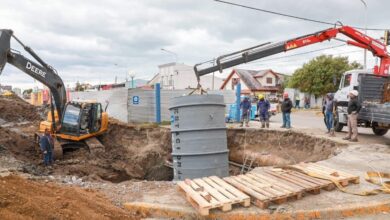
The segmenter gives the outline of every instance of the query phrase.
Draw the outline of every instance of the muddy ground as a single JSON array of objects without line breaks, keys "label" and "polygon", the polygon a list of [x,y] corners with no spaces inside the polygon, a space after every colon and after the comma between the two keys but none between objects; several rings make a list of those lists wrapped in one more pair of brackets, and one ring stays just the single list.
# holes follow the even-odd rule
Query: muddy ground
[{"label": "muddy ground", "polygon": [[[6,98],[0,96],[0,176],[5,176],[15,172],[19,175],[26,175],[28,179],[22,179],[13,176],[0,179],[0,217],[11,219],[25,219],[28,209],[32,212],[35,218],[41,219],[44,214],[43,210],[27,198],[38,198],[38,202],[46,201],[54,207],[53,212],[47,213],[45,219],[85,219],[85,216],[108,215],[113,218],[121,218],[123,213],[114,214],[115,209],[108,204],[121,206],[123,201],[140,199],[146,191],[164,191],[173,187],[170,181],[173,176],[172,169],[166,166],[166,161],[170,160],[171,146],[171,138],[170,129],[149,124],[143,125],[126,124],[110,118],[108,132],[98,138],[105,147],[105,152],[92,156],[87,147],[71,151],[66,151],[62,160],[56,161],[52,167],[44,167],[42,163],[42,156],[35,146],[34,135],[44,114],[42,109],[37,108],[16,97]],[[242,163],[246,155],[255,155],[255,166],[290,164],[305,161],[316,161],[326,159],[338,153],[338,149],[343,146],[327,139],[311,137],[300,132],[251,129],[228,129],[227,133],[229,153],[229,159],[237,163]],[[60,184],[97,189],[110,197],[111,202],[104,203],[104,199],[94,192],[85,191],[75,188],[64,188],[63,193],[61,186],[46,184],[47,180]],[[76,211],[77,202],[86,207],[84,211]],[[236,167],[231,167],[232,175],[241,170]],[[8,184],[13,184],[15,188],[8,189]],[[45,190],[45,186],[49,188],[55,194]],[[130,219],[136,218],[137,214],[133,213]],[[43,179],[40,181],[34,181],[29,179]],[[34,192],[26,192],[29,187]],[[89,211],[95,208],[95,212]]]},{"label": "muddy ground", "polygon": [[91,189],[81,189],[76,187],[62,186],[48,182],[36,181],[26,179],[13,175],[4,177],[0,177],[0,219],[89,219],[134,219],[138,217],[129,213],[109,202],[103,194]]}]

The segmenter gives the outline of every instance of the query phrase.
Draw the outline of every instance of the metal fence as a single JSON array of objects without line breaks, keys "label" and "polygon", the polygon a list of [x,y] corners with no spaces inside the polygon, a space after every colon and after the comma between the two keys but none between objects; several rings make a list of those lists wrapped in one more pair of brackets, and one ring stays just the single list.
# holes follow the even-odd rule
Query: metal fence
[{"label": "metal fence", "polygon": [[[95,100],[102,103],[104,109],[106,105],[106,101],[110,102],[107,109],[109,116],[124,122],[156,122],[156,98],[154,90],[119,88],[121,89],[116,89],[100,91],[82,92],[73,92],[69,95],[71,100]],[[161,110],[161,121],[170,121],[170,115],[169,111],[170,99],[174,97],[185,95],[191,92],[193,90],[161,90],[160,94]],[[224,101],[227,105],[235,103],[235,96],[234,91],[221,91],[208,91],[209,94],[219,94],[224,96]]]}]

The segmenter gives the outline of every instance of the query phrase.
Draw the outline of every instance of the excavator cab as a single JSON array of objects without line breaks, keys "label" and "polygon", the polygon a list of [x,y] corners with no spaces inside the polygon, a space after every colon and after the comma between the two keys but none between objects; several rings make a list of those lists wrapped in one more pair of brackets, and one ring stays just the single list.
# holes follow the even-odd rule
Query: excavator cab
[{"label": "excavator cab", "polygon": [[106,113],[103,112],[101,103],[93,102],[81,102],[73,101],[66,104],[61,125],[60,132],[62,134],[71,135],[76,137],[80,137],[85,135],[98,133],[106,130],[107,128],[105,125],[107,120]]}]

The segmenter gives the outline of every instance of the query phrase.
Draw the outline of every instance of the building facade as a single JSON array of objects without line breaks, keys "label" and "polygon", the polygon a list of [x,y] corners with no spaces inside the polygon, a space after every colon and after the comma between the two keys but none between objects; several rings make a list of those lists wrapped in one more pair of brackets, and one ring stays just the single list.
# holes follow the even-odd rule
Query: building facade
[{"label": "building facade", "polygon": [[233,69],[226,79],[224,81],[220,88],[222,90],[234,90],[239,82],[241,85],[241,94],[248,94],[255,95],[259,93],[274,94],[280,91],[282,82],[285,75],[272,71],[271,69],[263,70],[255,70],[237,69]]},{"label": "building facade", "polygon": [[[163,64],[158,66],[159,70],[158,74],[155,75],[148,83],[148,85],[152,86],[157,83],[160,83],[162,89],[172,90],[185,89],[196,88],[198,83],[196,77],[195,73],[192,66],[184,64],[178,63],[169,63]],[[220,88],[222,84],[222,78],[214,77],[210,73],[210,75],[203,76],[200,78],[200,82],[204,90],[205,89],[212,90]]]}]

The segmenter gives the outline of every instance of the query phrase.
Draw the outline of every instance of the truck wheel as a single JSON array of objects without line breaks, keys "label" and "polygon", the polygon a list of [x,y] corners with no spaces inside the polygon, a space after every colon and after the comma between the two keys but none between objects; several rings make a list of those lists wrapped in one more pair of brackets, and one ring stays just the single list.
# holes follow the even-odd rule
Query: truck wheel
[{"label": "truck wheel", "polygon": [[372,128],[372,129],[375,135],[380,136],[381,136],[385,135],[388,131],[388,129],[378,128],[375,126],[373,127]]},{"label": "truck wheel", "polygon": [[336,114],[334,116],[334,130],[337,132],[341,132],[344,126],[345,125],[339,122],[338,112],[336,112]]}]

